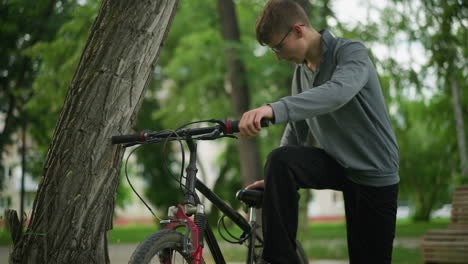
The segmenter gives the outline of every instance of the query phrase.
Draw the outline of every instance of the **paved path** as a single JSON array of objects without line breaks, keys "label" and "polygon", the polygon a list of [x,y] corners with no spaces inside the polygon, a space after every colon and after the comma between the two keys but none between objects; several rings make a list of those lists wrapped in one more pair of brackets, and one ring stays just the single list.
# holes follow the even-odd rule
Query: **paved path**
[{"label": "paved path", "polygon": [[[136,248],[137,244],[109,244],[109,253],[110,259],[112,264],[127,264],[131,254],[135,248]],[[394,245],[399,246],[410,248],[414,248],[419,247],[420,243],[420,239],[412,239],[399,239],[395,240]],[[0,264],[8,263],[8,257],[10,253],[10,247],[4,246],[0,246]],[[349,262],[345,260],[313,260],[309,262],[312,264],[346,264]],[[240,263],[228,263],[231,264],[242,264]],[[323,242],[326,243],[326,241]],[[330,243],[330,241],[327,242]],[[345,241],[342,242],[345,243]],[[206,263],[209,264],[209,262]]]},{"label": "paved path", "polygon": [[[136,248],[137,244],[109,244],[109,253],[110,259],[112,264],[127,264],[131,254],[135,248]],[[409,248],[415,248],[419,247],[420,243],[420,238],[411,238],[409,239],[396,239],[393,245]],[[0,264],[8,263],[8,257],[10,253],[10,247],[4,246],[0,246]],[[345,260],[311,260],[310,263],[313,264],[346,264],[349,262]],[[325,241],[324,239],[323,243],[329,243],[332,241]],[[346,243],[346,241],[337,241],[340,243]],[[231,264],[242,264],[232,262]],[[208,260],[206,264],[211,264]]]},{"label": "paved path", "polygon": [[[136,248],[137,244],[113,244],[109,245],[109,251],[110,259],[112,264],[127,264],[131,254],[135,248]],[[316,260],[309,262],[312,264],[348,264],[349,262],[348,261],[340,260]],[[227,264],[245,264],[245,262],[230,262]],[[207,264],[212,264],[213,262],[206,261]]]},{"label": "paved path", "polygon": [[[127,264],[131,254],[134,249],[136,248],[137,244],[113,244],[109,245],[109,251],[110,259],[112,264]],[[314,260],[309,262],[311,263],[309,264],[348,264],[349,262],[345,260]],[[230,262],[226,264],[245,264],[245,262]],[[214,262],[210,262],[208,261],[205,263],[210,264],[214,264]],[[2,263],[1,260],[0,263]]]},{"label": "paved path", "polygon": [[[112,264],[127,264],[132,251],[136,248],[136,244],[110,244],[109,247],[109,251],[110,259]],[[8,263],[8,258],[10,251],[10,247],[0,246],[0,263],[4,264]],[[347,264],[349,261],[337,260],[315,260],[310,262],[312,264]],[[231,262],[230,264],[245,264],[240,262]]]}]

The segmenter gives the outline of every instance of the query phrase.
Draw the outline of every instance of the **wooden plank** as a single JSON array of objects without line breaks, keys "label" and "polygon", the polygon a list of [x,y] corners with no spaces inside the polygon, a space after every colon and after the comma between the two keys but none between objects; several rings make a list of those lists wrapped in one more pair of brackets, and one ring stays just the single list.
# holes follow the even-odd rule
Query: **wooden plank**
[{"label": "wooden plank", "polygon": [[443,251],[441,250],[448,251],[467,251],[466,249],[468,248],[464,247],[455,247],[444,245],[446,246],[441,245],[439,246],[422,246],[422,249],[425,251]]},{"label": "wooden plank", "polygon": [[430,236],[426,236],[424,237],[424,241],[429,240],[433,241],[434,240],[438,241],[441,240],[441,241],[445,240],[454,241],[454,240],[467,241],[467,239],[468,237],[464,236],[460,236],[452,235],[448,234],[450,235],[442,235]]},{"label": "wooden plank", "polygon": [[466,218],[468,216],[467,212],[455,211],[453,213],[452,211],[452,216],[455,217],[462,218]]},{"label": "wooden plank", "polygon": [[453,201],[452,202],[452,210],[458,208],[463,209],[467,210],[466,209],[468,205],[468,201],[464,201],[457,200]]},{"label": "wooden plank", "polygon": [[447,247],[459,249],[464,249],[468,250],[468,242],[464,241],[447,241],[449,242],[443,241],[432,242],[430,241],[426,241],[422,243],[422,246],[425,247],[430,248],[428,247],[434,248],[443,247]]},{"label": "wooden plank", "polygon": [[468,202],[464,203],[466,202],[460,203],[462,202],[454,201],[456,202],[452,202],[452,207],[451,211],[464,211],[468,210]]},{"label": "wooden plank", "polygon": [[464,207],[465,208],[457,207],[452,206],[452,210],[450,211],[455,212],[467,212],[468,210],[468,206]]},{"label": "wooden plank", "polygon": [[468,185],[457,186],[452,196],[451,222],[448,229],[441,229],[429,230],[425,235],[421,244],[423,258],[425,262],[439,262],[462,263],[468,263]]},{"label": "wooden plank", "polygon": [[456,229],[461,230],[467,230],[468,228],[468,223],[462,223],[464,222],[460,223],[454,222],[453,223],[449,223],[448,228],[451,229],[458,230]]},{"label": "wooden plank", "polygon": [[450,234],[463,235],[467,235],[468,237],[468,229],[430,229],[432,230],[428,230],[426,234],[433,234],[437,235],[438,234]]},{"label": "wooden plank", "polygon": [[433,255],[442,256],[447,256],[447,257],[451,256],[468,257],[468,253],[465,251],[466,252],[460,251],[439,251],[429,250],[425,250],[424,249],[423,254],[427,256]]},{"label": "wooden plank", "polygon": [[424,261],[427,262],[444,262],[450,261],[450,263],[468,263],[468,259],[454,259],[446,260],[448,259],[433,257],[435,258],[424,258]]},{"label": "wooden plank", "polygon": [[463,239],[463,237],[458,236],[444,235],[440,235],[438,236],[426,236],[424,237],[424,241],[451,241]]},{"label": "wooden plank", "polygon": [[467,214],[468,212],[468,208],[464,209],[464,210],[453,208],[452,207],[451,214],[451,215],[456,214],[461,214],[459,215]]},{"label": "wooden plank", "polygon": [[436,239],[440,239],[445,237],[450,238],[467,239],[468,237],[466,234],[447,233],[446,233],[430,233],[432,234],[427,234],[422,238],[427,239],[431,239],[429,238]]}]

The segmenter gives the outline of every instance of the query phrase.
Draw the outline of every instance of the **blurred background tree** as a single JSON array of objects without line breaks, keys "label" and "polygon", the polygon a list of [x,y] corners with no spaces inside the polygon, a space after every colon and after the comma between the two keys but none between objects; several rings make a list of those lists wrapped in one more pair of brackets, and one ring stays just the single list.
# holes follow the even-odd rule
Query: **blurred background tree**
[{"label": "blurred background tree", "polygon": [[5,170],[2,162],[5,146],[12,143],[12,135],[19,130],[20,125],[26,123],[30,126],[37,125],[27,115],[25,107],[28,102],[36,96],[33,85],[40,69],[41,58],[28,56],[25,51],[40,43],[50,41],[55,38],[56,33],[62,25],[71,19],[72,13],[77,6],[76,1],[44,1],[40,0],[32,2],[21,0],[14,1],[1,1],[0,6],[0,30],[1,34],[0,51],[0,112],[4,124],[0,131],[0,190],[2,190]]}]

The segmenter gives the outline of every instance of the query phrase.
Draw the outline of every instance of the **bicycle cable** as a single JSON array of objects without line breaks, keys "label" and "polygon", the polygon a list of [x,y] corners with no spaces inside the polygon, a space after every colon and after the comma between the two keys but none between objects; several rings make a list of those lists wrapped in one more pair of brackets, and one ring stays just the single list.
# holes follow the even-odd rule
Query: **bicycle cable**
[{"label": "bicycle cable", "polygon": [[162,221],[162,219],[157,216],[150,207],[145,201],[138,193],[133,186],[128,176],[128,162],[130,157],[136,150],[140,149],[143,145],[140,145],[132,150],[127,157],[125,164],[125,173],[127,181],[133,191],[143,203],[151,213],[154,217],[160,221]]},{"label": "bicycle cable", "polygon": [[[227,242],[233,244],[242,244],[248,239],[249,239],[252,234],[252,233],[247,234],[244,238],[240,237],[239,238],[230,233],[226,226],[224,222],[224,217],[225,219],[226,215],[222,215],[224,216],[220,217],[217,224],[218,232],[223,239]],[[231,238],[232,239],[236,240],[234,241],[229,239],[225,237],[221,231],[221,225],[220,225],[221,223],[225,231]],[[255,224],[252,229],[253,230],[255,230]],[[245,234],[245,233],[246,232],[242,233]]]},{"label": "bicycle cable", "polygon": [[[185,167],[185,153],[182,142],[181,138],[177,132],[178,131],[183,128],[193,124],[210,122],[211,123],[215,122],[216,123],[214,120],[210,119],[211,120],[202,120],[189,122],[179,127],[172,131],[170,129],[169,132],[171,132],[177,136],[177,142],[178,140],[181,148],[182,162],[180,177],[178,181],[179,182],[181,191],[186,195],[188,194],[191,195],[196,195],[193,193],[189,193],[192,191],[188,190],[188,189],[186,185],[182,184],[182,180],[187,178],[184,175],[183,171]],[[164,148],[166,148],[166,144],[168,141],[167,137],[166,140],[164,144]],[[187,190],[184,193],[183,189]],[[184,188],[182,188],[183,185]]]},{"label": "bicycle cable", "polygon": [[[163,155],[163,163],[165,168],[174,180],[179,183],[179,187],[182,193],[185,195],[188,193],[196,196],[196,194],[190,192],[187,187],[183,182],[183,179],[185,179],[183,171],[185,167],[185,151],[183,146],[181,137],[177,131],[189,125],[199,123],[207,122],[214,123],[218,123],[214,120],[201,120],[187,123],[179,127],[175,130],[167,130],[161,131],[154,136],[156,136],[161,133],[166,132],[164,133],[170,132],[169,136],[165,137],[163,148],[163,153],[165,154],[167,150],[167,142],[169,142],[171,138],[169,137],[173,134],[177,135],[175,139],[179,142],[182,158],[182,162],[181,167],[180,176],[178,179],[171,171],[167,165],[166,155]],[[132,150],[127,157],[125,164],[125,171],[126,179],[132,190],[156,219],[162,222],[162,219],[155,214],[151,208],[135,189],[132,184],[128,176],[128,162],[131,155],[143,146],[149,144],[155,143],[156,140],[152,141],[150,141],[141,144],[137,147]],[[227,230],[223,222],[224,227],[228,233],[233,239],[238,239],[231,234]],[[241,243],[245,241],[244,239]]]},{"label": "bicycle cable", "polygon": [[176,131],[170,130],[165,132],[171,132],[171,134],[175,134],[177,136],[177,140],[180,146],[181,151],[182,155],[182,161],[180,174],[179,178],[176,177],[167,166],[166,154],[167,148],[167,144],[169,141],[169,137],[166,138],[164,142],[163,149],[164,154],[163,157],[163,163],[167,171],[171,176],[173,178],[179,183],[179,187],[182,193],[185,195],[186,193],[184,189],[188,191],[188,189],[186,185],[182,183],[184,177],[183,174],[183,170],[185,166],[185,153],[182,142],[179,135]]},{"label": "bicycle cable", "polygon": [[[134,187],[130,180],[128,176],[128,162],[130,157],[139,149],[145,145],[150,144],[152,143],[150,142],[146,143],[144,143],[137,147],[132,150],[131,151],[127,157],[125,164],[125,171],[126,179],[128,183],[132,190],[143,203],[145,206],[151,213],[154,217],[160,221],[162,221],[162,219],[156,215],[148,204],[139,194]],[[174,178],[180,185],[181,190],[183,186],[185,188],[187,189],[185,185],[180,181],[182,180],[177,179],[168,168],[166,163],[164,159],[163,161],[166,169],[173,178]],[[183,155],[185,157],[183,146],[180,139],[178,139],[179,143],[180,143]],[[183,173],[184,161],[185,163],[185,158],[183,158],[182,163],[182,171]],[[164,152],[166,151],[165,147],[168,140],[165,140],[164,148]],[[169,131],[174,133],[179,138],[181,137],[174,131]],[[165,154],[164,156],[163,154],[164,158],[165,160]],[[163,132],[167,132],[165,131],[160,131]]]}]

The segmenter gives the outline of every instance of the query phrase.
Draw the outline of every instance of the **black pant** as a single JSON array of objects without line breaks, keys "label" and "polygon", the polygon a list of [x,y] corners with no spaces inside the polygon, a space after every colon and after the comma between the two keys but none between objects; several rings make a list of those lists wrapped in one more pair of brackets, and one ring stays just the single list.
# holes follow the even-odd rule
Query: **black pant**
[{"label": "black pant", "polygon": [[348,251],[351,264],[382,264],[391,262],[397,207],[398,184],[381,187],[375,187],[357,184],[347,179],[345,169],[321,149],[309,147],[287,146],[273,150],[269,155],[265,168],[265,188],[263,206],[263,225],[264,245],[263,258],[272,263],[298,263],[295,251],[295,241],[298,223],[298,188],[329,189],[342,191],[344,197],[347,229]]}]

